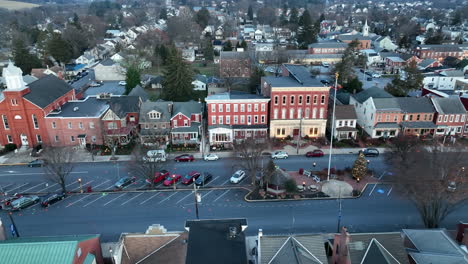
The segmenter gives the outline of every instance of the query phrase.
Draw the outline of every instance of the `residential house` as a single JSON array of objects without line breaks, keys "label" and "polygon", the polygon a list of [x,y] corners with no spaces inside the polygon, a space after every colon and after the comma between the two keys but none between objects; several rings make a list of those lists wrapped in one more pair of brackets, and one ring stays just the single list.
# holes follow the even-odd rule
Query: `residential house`
[{"label": "residential house", "polygon": [[115,62],[110,58],[109,58],[102,61],[96,66],[94,67],[95,75],[95,79],[99,81],[120,81],[125,80],[126,76],[126,69],[119,65],[121,64]]},{"label": "residential house", "polygon": [[[426,97],[421,97],[417,98],[413,97],[398,97],[400,98],[386,99],[379,99],[382,100],[396,100],[401,110],[402,115],[400,124],[401,132],[406,135],[412,135],[421,136],[434,135],[436,128],[436,126],[433,121],[436,113],[434,106],[432,104],[430,99]],[[383,120],[383,117],[377,116],[378,121],[380,117]]]},{"label": "residential house", "polygon": [[341,61],[343,54],[310,54],[309,55],[308,50],[287,50],[286,52],[287,54],[288,62],[294,64],[308,64],[306,65],[315,64],[320,64],[325,62],[330,64],[334,64]]},{"label": "residential house", "polygon": [[410,263],[447,263],[468,264],[468,255],[452,237],[450,236],[448,231],[444,229],[425,229],[421,230],[413,229],[403,229],[404,241],[404,245],[408,252]]},{"label": "residential house", "polygon": [[370,65],[378,65],[382,60],[378,52],[377,52],[373,49],[365,49],[360,51],[361,53],[362,54],[366,56],[367,60],[366,64],[369,66]]},{"label": "residential house", "polygon": [[206,98],[208,117],[208,125],[210,146],[230,148],[235,140],[242,140],[247,138],[264,139],[268,134],[268,103],[270,99],[258,95],[234,91],[224,93],[211,95]]},{"label": "residential house", "polygon": [[152,225],[147,229],[145,233],[122,233],[112,252],[112,259],[114,264],[132,264],[136,263],[143,264],[161,263],[168,264],[184,264],[187,250],[187,246],[188,232],[177,232],[167,231],[162,225]]},{"label": "residential house", "polygon": [[321,35],[331,33],[329,32],[335,31],[335,30],[337,26],[337,21],[335,20],[324,20],[320,22],[320,32],[319,32]]},{"label": "residential house", "polygon": [[389,36],[378,36],[372,40],[372,44],[371,45],[375,50],[380,51],[380,50],[395,51],[398,47],[398,45],[397,45],[391,40]]},{"label": "residential house", "polygon": [[251,60],[248,52],[222,51],[220,54],[220,76],[226,78],[230,78],[241,77],[246,78],[250,77],[252,71],[251,66]]},{"label": "residential house", "polygon": [[334,42],[319,42],[311,44],[308,45],[308,53],[311,54],[343,54],[347,47],[348,47],[348,43],[342,42],[332,41]]},{"label": "residential house", "polygon": [[209,77],[208,77],[206,81],[208,91],[208,95],[211,95],[219,93],[223,93],[227,91],[227,88],[223,79],[220,79],[213,76]]},{"label": "residential house", "polygon": [[47,65],[47,68],[33,68],[31,71],[31,75],[36,78],[39,79],[47,75],[53,75],[59,78],[59,79],[63,79],[65,72],[63,68],[58,66],[48,67]]},{"label": "residential house", "polygon": [[[247,227],[247,219],[224,219],[220,220],[216,219],[214,220],[194,220],[186,221],[185,228],[189,233],[187,251],[185,262],[187,264],[197,264],[201,263],[208,264],[216,264],[220,263],[227,264],[232,264],[247,263],[247,254],[245,236],[245,230]],[[211,247],[206,246],[211,243],[216,243],[215,250]]]},{"label": "residential house", "polygon": [[109,108],[101,119],[103,123],[103,135],[105,142],[113,141],[123,145],[130,143],[132,139],[136,136],[138,131],[139,117],[141,102],[140,98],[136,96],[116,96],[102,95],[97,99],[102,99],[109,100]]},{"label": "residential house", "polygon": [[106,35],[110,37],[114,37],[112,38],[118,37],[124,35],[124,33],[119,30],[106,30]]},{"label": "residential house", "polygon": [[436,114],[434,118],[435,125],[437,126],[436,135],[440,135],[463,136],[464,132],[468,132],[468,118],[467,111],[461,101],[459,97],[450,97],[446,98],[440,97],[431,97],[430,99],[435,108]]},{"label": "residential house", "polygon": [[354,105],[336,105],[335,114],[335,124],[333,132],[334,137],[338,140],[349,139],[356,139],[358,130],[356,128],[357,120],[357,116]]},{"label": "residential house", "polygon": [[171,124],[170,124],[172,115],[173,101],[165,101],[159,100],[155,102],[147,101],[142,103],[140,110],[139,119],[139,123],[140,129],[139,136],[142,144],[147,145],[151,145],[164,146],[168,144],[169,140]]},{"label": "residential house", "polygon": [[193,82],[192,80],[193,90],[196,91],[206,91],[207,87],[206,81],[207,79],[205,75],[200,75],[200,74],[195,76],[195,80]]},{"label": "residential house", "polygon": [[65,72],[67,76],[76,76],[82,72],[86,71],[85,70],[85,66],[87,65],[81,64],[66,64],[65,67]]},{"label": "residential house", "polygon": [[182,58],[187,61],[190,62],[194,62],[195,60],[195,50],[192,48],[185,48],[187,49],[182,49]]},{"label": "residential house", "polygon": [[333,245],[331,248],[332,252],[331,263],[338,264],[376,263],[383,264],[410,264],[403,242],[400,232],[378,233],[364,233],[348,234],[346,227],[342,227],[340,234],[335,234],[333,239],[328,243]]},{"label": "residential house", "polygon": [[255,51],[258,52],[272,52],[274,49],[274,44],[272,43],[260,43],[260,42],[255,44]]},{"label": "residential house", "polygon": [[270,137],[281,138],[303,136],[314,137],[323,137],[325,134],[327,119],[327,110],[329,94],[329,87],[325,86],[318,80],[312,77],[306,67],[297,65],[282,64],[282,76],[272,76],[262,77],[261,88],[261,94],[270,98]]},{"label": "residential house", "polygon": [[142,102],[149,100],[149,95],[140,85],[136,85],[130,92],[128,95],[131,96],[138,96]]},{"label": "residential house", "polygon": [[31,237],[22,237],[8,240],[0,241],[0,258],[3,263],[50,263],[73,264],[104,264],[101,250],[100,235],[71,235],[69,236],[53,236]]},{"label": "residential house", "polygon": [[212,45],[213,45],[214,52],[215,51],[221,52],[223,49],[224,45],[221,39],[218,40],[217,38],[216,40],[214,40]]},{"label": "residential house", "polygon": [[84,64],[85,66],[85,68],[89,68],[95,63],[95,59],[93,55],[89,51],[85,51],[84,54],[77,58],[75,61],[76,64]]},{"label": "residential house", "polygon": [[2,124],[0,127],[0,145],[13,144],[17,146],[31,147],[41,143],[49,144],[48,127],[46,127],[44,118],[49,113],[63,105],[68,101],[76,99],[75,90],[65,82],[52,75],[48,75],[27,85],[23,81],[22,73],[21,69],[15,66],[10,62],[7,68],[3,68],[3,76],[5,80],[7,88],[3,90],[0,99],[0,110],[2,117]]},{"label": "residential house", "polygon": [[464,54],[463,48],[462,50],[459,45],[442,44],[444,45],[419,45],[413,50],[413,54],[417,56],[421,59],[426,59],[428,58],[437,60],[442,61],[449,56],[462,59]]},{"label": "residential house", "polygon": [[45,119],[45,125],[48,131],[48,139],[49,145],[56,147],[63,146],[78,146],[83,148],[90,144],[103,145],[103,140],[101,123],[101,119],[105,112],[110,108],[107,100],[102,100],[96,97],[88,97],[84,100],[69,101],[57,109],[49,113]]},{"label": "residential house", "polygon": [[433,59],[424,59],[417,64],[417,68],[422,71],[423,71],[429,68],[434,68],[442,66],[442,63],[437,60]]},{"label": "residential house", "polygon": [[466,80],[464,72],[460,70],[445,70],[447,71],[442,71],[435,73],[424,74],[423,85],[424,89],[425,88],[441,90],[455,90],[455,84],[457,80]]},{"label": "residential house", "polygon": [[163,76],[145,75],[142,78],[142,83],[143,87],[148,88],[160,90],[163,88]]},{"label": "residential house", "polygon": [[170,120],[171,122],[171,143],[174,145],[198,145],[200,142],[199,138],[202,121],[203,106],[201,102],[190,101],[188,102],[174,102],[172,116]]},{"label": "residential house", "polygon": [[390,56],[385,58],[385,71],[393,74],[397,74],[401,71],[400,70],[404,68],[406,64],[406,61],[400,57],[398,56]]}]

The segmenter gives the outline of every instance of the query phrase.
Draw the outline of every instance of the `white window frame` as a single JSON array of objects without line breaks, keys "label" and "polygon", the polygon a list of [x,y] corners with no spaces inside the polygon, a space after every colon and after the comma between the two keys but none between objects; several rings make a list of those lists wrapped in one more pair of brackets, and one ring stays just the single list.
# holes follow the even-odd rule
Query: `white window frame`
[{"label": "white window frame", "polygon": [[54,140],[55,142],[59,142],[59,136],[57,135],[55,135]]},{"label": "white window frame", "polygon": [[51,125],[52,129],[56,129],[56,122],[54,121],[50,123],[52,124]]},{"label": "white window frame", "polygon": [[211,112],[216,112],[216,104],[211,104]]},{"label": "white window frame", "polygon": [[455,122],[459,122],[460,116],[457,114],[455,117]]},{"label": "white window frame", "polygon": [[90,129],[94,129],[95,127],[94,122],[89,122],[89,127]]},{"label": "white window frame", "polygon": [[234,104],[234,112],[238,112],[238,104]]},{"label": "white window frame", "polygon": [[324,118],[324,108],[320,108],[320,115],[319,113],[320,119],[322,119]]},{"label": "white window frame", "polygon": [[249,115],[247,117],[247,123],[248,125],[252,124],[252,117],[253,116]]},{"label": "white window frame", "polygon": [[221,126],[223,123],[223,116],[219,116],[218,118],[218,122]]},{"label": "white window frame", "polygon": [[37,116],[34,114],[32,114],[32,118],[33,124],[34,129],[39,129],[39,122],[38,124]]},{"label": "white window frame", "polygon": [[257,112],[258,112],[258,108],[259,110],[258,105],[259,104],[254,104],[254,111]]},{"label": "white window frame", "polygon": [[212,116],[212,124],[216,124],[216,116]]},{"label": "white window frame", "polygon": [[261,117],[261,122],[262,124],[265,123],[266,117],[267,116],[263,115]]},{"label": "white window frame", "polygon": [[9,130],[10,129],[7,116],[6,115],[2,115],[2,119],[4,127],[5,130]]},{"label": "white window frame", "polygon": [[257,124],[258,122],[258,115],[255,115],[254,118],[254,123]]},{"label": "white window frame", "polygon": [[294,115],[295,113],[294,108],[291,108],[289,114],[289,119],[294,119]]},{"label": "white window frame", "polygon": [[230,116],[226,116],[226,124],[230,124]]},{"label": "white window frame", "polygon": [[230,104],[226,104],[226,112],[230,112]]},{"label": "white window frame", "polygon": [[293,96],[290,96],[290,104],[293,105],[295,104],[295,96],[291,95]]},{"label": "white window frame", "polygon": [[8,134],[9,135],[5,135],[7,136],[7,141],[9,144],[13,143],[13,137],[12,136]]},{"label": "white window frame", "polygon": [[70,137],[71,142],[75,142],[75,138],[73,135],[71,136]]},{"label": "white window frame", "polygon": [[38,143],[42,143],[42,139],[41,135],[37,134],[36,135],[36,140]]},{"label": "white window frame", "polygon": [[262,103],[261,106],[261,111],[265,111],[266,109],[266,104]]},{"label": "white window frame", "polygon": [[83,123],[81,122],[79,122],[79,128],[82,129],[83,129]]},{"label": "white window frame", "polygon": [[240,117],[240,124],[245,124],[245,116],[243,115],[241,116]]},{"label": "white window frame", "polygon": [[310,100],[311,96],[309,95],[307,95],[306,98],[306,104],[309,105],[310,105]]},{"label": "white window frame", "polygon": [[218,112],[223,112],[223,104],[219,104],[218,107]]},{"label": "white window frame", "polygon": [[236,114],[234,117],[233,123],[234,122],[233,124],[238,124],[238,117]]},{"label": "white window frame", "polygon": [[72,129],[73,128],[72,123],[73,122],[68,122],[68,126],[67,124],[68,129]]},{"label": "white window frame", "polygon": [[447,122],[448,120],[448,115],[444,115],[444,122]]},{"label": "white window frame", "polygon": [[240,106],[241,112],[245,112],[245,104],[241,104]]},{"label": "white window frame", "polygon": [[247,108],[249,113],[252,112],[252,104],[247,104]]},{"label": "white window frame", "polygon": [[303,97],[301,94],[299,97],[298,95],[298,104],[301,105],[302,105]]},{"label": "white window frame", "polygon": [[450,120],[449,118],[450,122],[453,122],[454,118],[454,115],[450,115]]}]

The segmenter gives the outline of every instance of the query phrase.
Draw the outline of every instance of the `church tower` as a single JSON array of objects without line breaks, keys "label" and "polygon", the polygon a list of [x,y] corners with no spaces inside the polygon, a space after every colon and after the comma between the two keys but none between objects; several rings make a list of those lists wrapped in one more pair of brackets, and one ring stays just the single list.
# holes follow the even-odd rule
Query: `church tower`
[{"label": "church tower", "polygon": [[367,22],[367,18],[366,20],[362,30],[362,35],[367,37],[369,34],[369,27]]},{"label": "church tower", "polygon": [[26,88],[26,84],[23,80],[22,74],[22,70],[18,67],[17,67],[10,61],[7,67],[3,69],[3,75],[7,87],[6,91],[20,91]]}]

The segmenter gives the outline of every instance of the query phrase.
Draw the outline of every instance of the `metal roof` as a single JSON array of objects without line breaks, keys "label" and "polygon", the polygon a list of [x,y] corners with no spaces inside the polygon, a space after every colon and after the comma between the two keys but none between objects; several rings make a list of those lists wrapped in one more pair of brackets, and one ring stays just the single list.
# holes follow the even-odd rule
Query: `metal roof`
[{"label": "metal roof", "polygon": [[464,114],[467,112],[464,106],[459,97],[450,97],[446,98],[438,97],[433,97],[435,98],[431,98],[431,100],[436,110],[439,114]]},{"label": "metal roof", "polygon": [[57,112],[54,111],[48,114],[45,118],[69,117],[101,117],[109,108],[108,100],[101,100],[94,97],[88,97],[84,100],[78,101],[70,101],[65,104],[61,106],[61,110]]},{"label": "metal roof", "polygon": [[261,99],[268,100],[270,99],[259,95],[248,93],[237,91],[230,91],[232,92],[227,92],[210,95],[211,96],[206,97],[205,101],[210,102],[208,101],[217,100],[250,100]]}]

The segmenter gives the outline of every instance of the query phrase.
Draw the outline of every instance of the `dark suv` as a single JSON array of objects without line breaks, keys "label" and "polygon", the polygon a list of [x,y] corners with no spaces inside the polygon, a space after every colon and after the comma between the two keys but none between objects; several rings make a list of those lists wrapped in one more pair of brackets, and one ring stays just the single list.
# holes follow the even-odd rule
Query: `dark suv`
[{"label": "dark suv", "polygon": [[55,194],[51,194],[43,198],[41,204],[43,207],[47,207],[52,204],[59,201],[64,199],[65,197],[65,195],[63,194],[59,194],[53,193]]},{"label": "dark suv", "polygon": [[375,157],[379,156],[379,151],[377,149],[373,148],[369,148],[359,151],[361,152],[365,155],[363,156],[370,157]]}]

